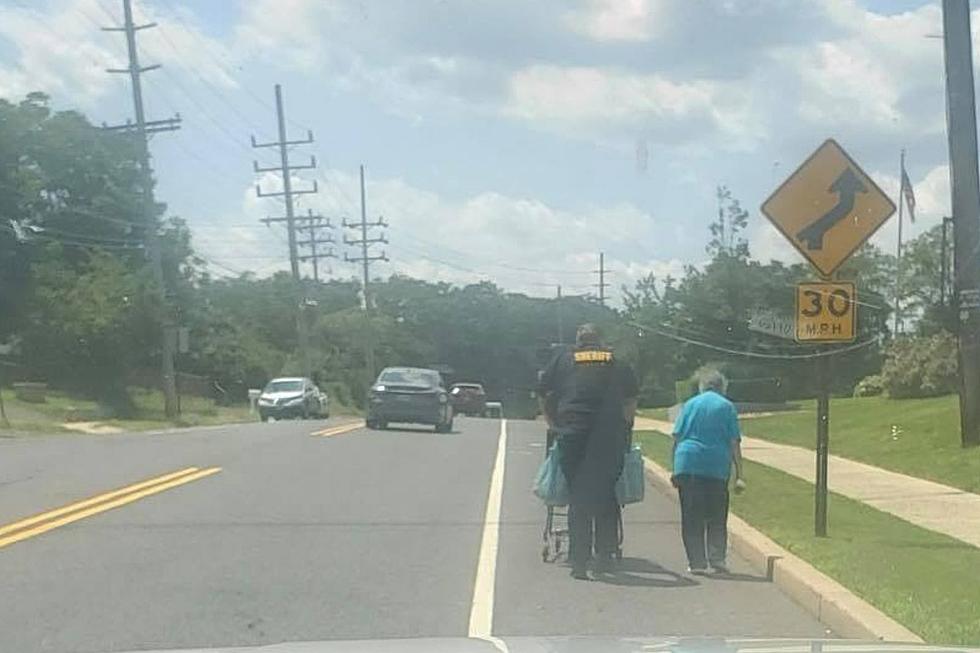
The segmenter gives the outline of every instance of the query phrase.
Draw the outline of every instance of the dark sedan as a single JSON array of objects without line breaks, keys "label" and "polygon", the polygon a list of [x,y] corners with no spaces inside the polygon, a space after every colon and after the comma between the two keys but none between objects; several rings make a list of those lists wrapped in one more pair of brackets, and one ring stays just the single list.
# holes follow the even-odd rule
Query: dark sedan
[{"label": "dark sedan", "polygon": [[441,376],[437,371],[419,368],[397,367],[383,370],[370,391],[366,423],[369,429],[385,429],[389,423],[413,423],[433,425],[437,432],[450,432],[453,427],[453,408]]},{"label": "dark sedan", "polygon": [[485,416],[487,397],[484,389],[482,385],[478,383],[455,383],[450,389],[450,394],[455,412],[461,414],[472,416]]}]

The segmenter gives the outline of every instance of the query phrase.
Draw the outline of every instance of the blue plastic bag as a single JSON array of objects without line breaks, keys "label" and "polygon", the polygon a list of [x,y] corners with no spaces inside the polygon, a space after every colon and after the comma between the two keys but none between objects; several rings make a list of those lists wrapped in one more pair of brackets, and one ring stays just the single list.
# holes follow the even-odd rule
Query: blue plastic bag
[{"label": "blue plastic bag", "polygon": [[569,502],[569,490],[567,481],[559,463],[558,445],[556,442],[548,452],[538,471],[533,488],[533,492],[546,506],[561,507],[567,506]]},{"label": "blue plastic bag", "polygon": [[635,443],[624,455],[624,465],[615,487],[617,500],[620,505],[642,502],[644,498],[645,486],[644,464],[641,447]]}]

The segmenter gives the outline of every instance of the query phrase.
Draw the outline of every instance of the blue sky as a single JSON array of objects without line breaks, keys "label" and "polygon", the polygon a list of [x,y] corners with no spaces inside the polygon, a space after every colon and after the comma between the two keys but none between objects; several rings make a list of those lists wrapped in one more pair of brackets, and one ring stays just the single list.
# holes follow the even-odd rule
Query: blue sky
[{"label": "blue sky", "polygon": [[[587,292],[598,251],[605,251],[617,285],[652,271],[661,276],[702,261],[718,183],[727,185],[752,213],[748,235],[754,257],[794,261],[795,253],[759,215],[758,206],[785,175],[826,137],[835,137],[889,193],[897,189],[899,150],[905,146],[920,210],[913,234],[938,222],[948,205],[941,43],[939,2],[908,0],[718,0],[578,0],[370,1],[328,0],[134,0],[139,14],[161,26],[140,33],[142,60],[164,65],[144,78],[147,107],[154,118],[181,113],[184,129],[152,139],[159,198],[193,226],[196,242],[219,274],[251,269],[262,275],[286,267],[285,234],[257,221],[282,209],[272,200],[254,198],[253,156],[269,165],[271,152],[251,150],[248,137],[274,138],[273,83],[282,83],[292,136],[314,130],[316,144],[294,149],[297,162],[316,154],[319,170],[296,176],[319,181],[321,192],[300,202],[336,219],[358,216],[357,165],[368,168],[368,213],[390,221],[390,263],[377,268],[378,275],[398,272],[459,282],[488,278],[508,288],[542,295],[561,282],[568,292]],[[0,97],[16,97],[32,90],[47,91],[58,107],[77,107],[96,121],[116,122],[132,114],[126,80],[101,72],[124,58],[123,38],[96,29],[122,14],[119,0],[0,0]],[[875,236],[882,247],[894,248],[894,223]],[[334,277],[354,274],[352,266],[334,262]]]}]

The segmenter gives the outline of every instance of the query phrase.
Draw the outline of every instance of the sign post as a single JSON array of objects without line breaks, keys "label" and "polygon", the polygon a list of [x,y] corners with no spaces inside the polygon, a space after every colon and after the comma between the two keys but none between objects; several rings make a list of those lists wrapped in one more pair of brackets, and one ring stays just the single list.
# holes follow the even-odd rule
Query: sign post
[{"label": "sign post", "polygon": [[817,537],[826,537],[827,530],[829,432],[829,356],[823,355],[816,359],[818,387],[817,406],[816,443],[815,506],[814,532]]},{"label": "sign post", "polygon": [[[813,266],[824,280],[798,284],[796,295],[795,338],[800,343],[843,343],[855,340],[857,326],[855,284],[831,280],[836,270],[869,238],[883,225],[895,210],[895,205],[834,139],[828,139],[790,175],[762,205],[761,210],[772,223]],[[814,531],[817,537],[827,536],[830,393],[830,347],[822,347],[816,359],[817,403]]]}]

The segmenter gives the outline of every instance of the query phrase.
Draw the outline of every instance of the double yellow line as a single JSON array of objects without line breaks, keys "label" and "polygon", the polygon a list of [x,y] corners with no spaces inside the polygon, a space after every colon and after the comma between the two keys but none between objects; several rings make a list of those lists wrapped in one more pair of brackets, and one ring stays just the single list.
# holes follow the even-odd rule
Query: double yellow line
[{"label": "double yellow line", "polygon": [[23,519],[0,527],[0,548],[44,533],[57,528],[135,501],[143,498],[220,472],[222,468],[216,467],[201,469],[197,467],[189,467],[178,471],[156,477]]},{"label": "double yellow line", "polygon": [[329,437],[344,434],[364,427],[364,421],[357,421],[355,422],[350,422],[313,432],[311,435],[322,437]]}]

